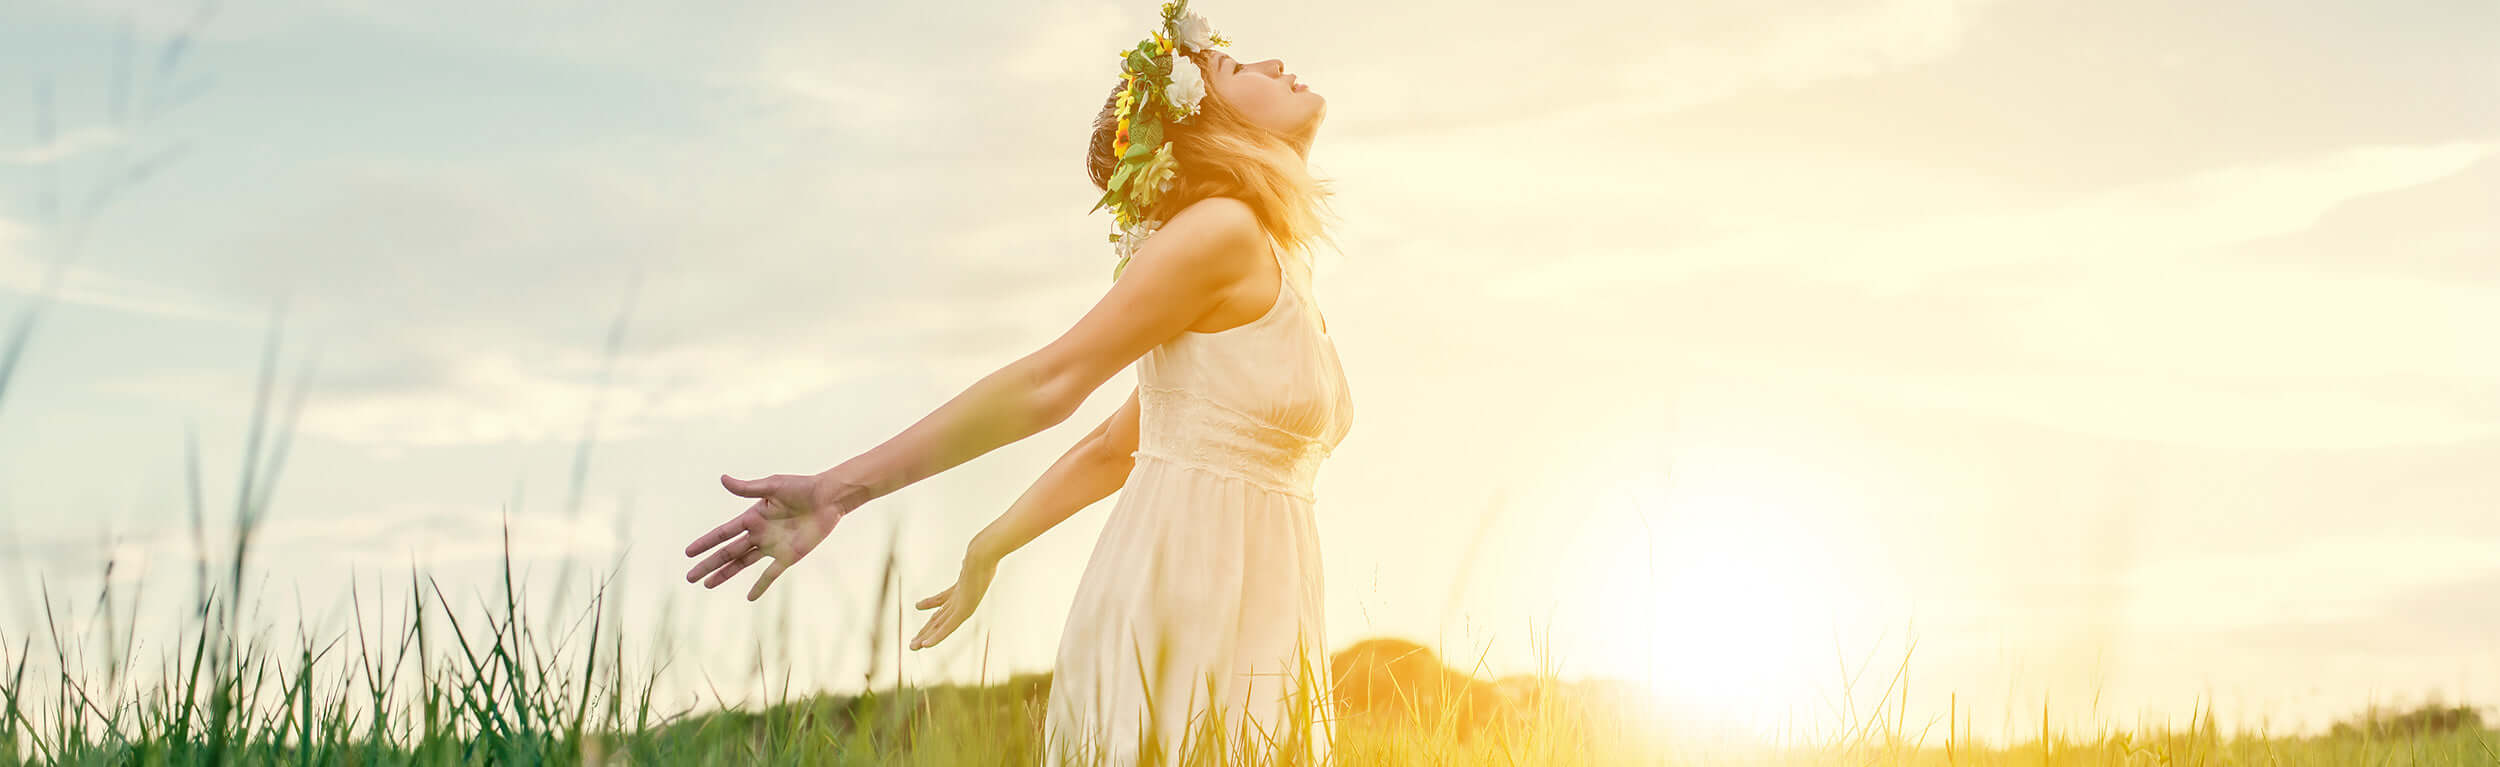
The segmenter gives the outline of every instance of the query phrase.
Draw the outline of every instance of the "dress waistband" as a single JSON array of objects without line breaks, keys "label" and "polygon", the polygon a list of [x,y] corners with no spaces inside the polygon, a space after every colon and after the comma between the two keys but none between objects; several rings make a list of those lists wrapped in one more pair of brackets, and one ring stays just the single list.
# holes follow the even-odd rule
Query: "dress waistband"
[{"label": "dress waistband", "polygon": [[1320,464],[1331,451],[1322,440],[1278,427],[1257,417],[1185,389],[1140,384],[1140,446],[1131,456],[1151,458],[1242,480],[1261,487],[1308,501],[1316,500],[1312,490]]}]

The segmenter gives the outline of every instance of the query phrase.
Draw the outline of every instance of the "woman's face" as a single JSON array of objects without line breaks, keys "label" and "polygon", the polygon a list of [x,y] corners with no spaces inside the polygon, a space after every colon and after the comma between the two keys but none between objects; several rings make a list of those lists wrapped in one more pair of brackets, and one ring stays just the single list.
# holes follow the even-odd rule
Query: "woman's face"
[{"label": "woman's face", "polygon": [[1232,108],[1257,124],[1286,135],[1307,137],[1315,132],[1325,112],[1325,100],[1317,93],[1298,83],[1295,75],[1285,73],[1281,60],[1271,59],[1255,62],[1242,62],[1219,50],[1210,50],[1207,57],[1209,87]]}]

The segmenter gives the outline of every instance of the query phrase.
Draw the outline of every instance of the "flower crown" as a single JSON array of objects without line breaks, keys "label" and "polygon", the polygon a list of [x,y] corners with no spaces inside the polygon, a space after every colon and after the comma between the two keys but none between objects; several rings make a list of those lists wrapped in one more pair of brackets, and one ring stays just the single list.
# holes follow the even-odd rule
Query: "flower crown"
[{"label": "flower crown", "polygon": [[1110,236],[1118,258],[1112,273],[1115,281],[1136,249],[1162,222],[1145,220],[1145,212],[1169,189],[1178,171],[1166,133],[1167,126],[1181,124],[1197,114],[1207,89],[1201,70],[1184,54],[1231,44],[1215,32],[1203,17],[1187,10],[1188,0],[1175,0],[1161,5],[1162,27],[1134,47],[1120,52],[1123,87],[1116,100],[1117,130],[1112,148],[1116,166],[1104,194],[1090,211],[1111,207],[1119,230]]}]

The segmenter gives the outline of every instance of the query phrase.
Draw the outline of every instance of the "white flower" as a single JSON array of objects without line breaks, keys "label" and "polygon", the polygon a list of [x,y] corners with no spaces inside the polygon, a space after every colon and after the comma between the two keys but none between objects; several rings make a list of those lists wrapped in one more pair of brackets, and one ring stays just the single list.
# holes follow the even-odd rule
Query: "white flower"
[{"label": "white flower", "polygon": [[1132,256],[1143,243],[1147,237],[1153,234],[1160,227],[1161,221],[1149,221],[1130,228],[1123,229],[1115,248],[1116,254],[1120,260],[1125,261]]},{"label": "white flower", "polygon": [[1190,50],[1205,50],[1213,47],[1212,39],[1215,34],[1210,23],[1202,16],[1194,12],[1184,14],[1174,21],[1174,30],[1177,34],[1174,43]]},{"label": "white flower", "polygon": [[1198,113],[1200,103],[1206,94],[1206,87],[1201,70],[1191,58],[1176,51],[1171,56],[1172,73],[1170,83],[1165,90],[1166,99],[1181,115],[1181,121]]}]

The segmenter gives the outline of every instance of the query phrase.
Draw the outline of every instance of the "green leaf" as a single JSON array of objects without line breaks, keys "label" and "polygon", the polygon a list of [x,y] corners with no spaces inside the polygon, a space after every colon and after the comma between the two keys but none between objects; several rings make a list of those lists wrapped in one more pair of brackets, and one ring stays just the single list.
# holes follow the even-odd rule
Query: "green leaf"
[{"label": "green leaf", "polygon": [[1129,130],[1130,150],[1127,154],[1136,155],[1138,147],[1144,147],[1147,154],[1152,154],[1165,140],[1162,122],[1158,117],[1164,110],[1150,109],[1140,109],[1138,117],[1132,119]]},{"label": "green leaf", "polygon": [[1141,164],[1123,162],[1109,183],[1108,188],[1115,191],[1121,189],[1126,182],[1131,179],[1142,166]]},{"label": "green leaf", "polygon": [[1088,211],[1089,214],[1102,210],[1105,206],[1110,205],[1120,198],[1116,188],[1112,190],[1106,190],[1105,194]]}]

